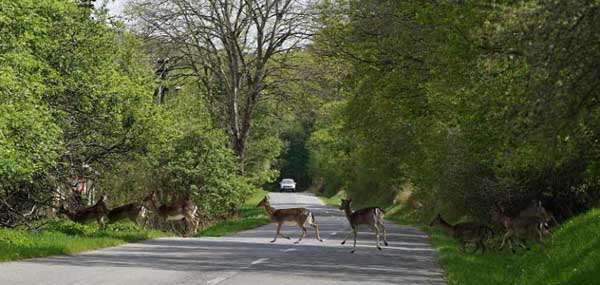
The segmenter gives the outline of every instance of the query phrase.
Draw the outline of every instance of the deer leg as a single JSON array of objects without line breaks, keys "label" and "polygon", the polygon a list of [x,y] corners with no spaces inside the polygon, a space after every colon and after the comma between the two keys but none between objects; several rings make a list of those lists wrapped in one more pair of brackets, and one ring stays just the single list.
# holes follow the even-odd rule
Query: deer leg
[{"label": "deer leg", "polygon": [[104,230],[106,226],[104,221],[104,217],[103,216],[99,216],[98,218],[97,216],[97,222],[99,226],[99,229]]},{"label": "deer leg", "polygon": [[[502,250],[504,246],[505,243],[510,236],[510,231],[507,231],[503,237],[501,244],[499,249]],[[507,241],[510,243],[510,240]]]},{"label": "deer leg", "polygon": [[306,226],[298,224],[301,228],[303,232],[302,233],[299,239],[295,242],[293,243],[297,244],[306,236],[307,232]]},{"label": "deer leg", "polygon": [[354,239],[353,250],[349,253],[354,253],[356,249],[357,233],[357,229],[355,228],[353,228]]},{"label": "deer leg", "polygon": [[352,227],[351,230],[346,236],[341,243],[341,245],[344,245],[346,242],[347,238],[351,236],[353,233],[354,229]]},{"label": "deer leg", "polygon": [[287,237],[281,234],[280,232],[282,225],[282,223],[278,223],[278,225],[275,238],[270,242],[273,243],[274,243],[279,235],[280,236],[281,236],[285,238],[289,239],[289,237]]},{"label": "deer leg", "polygon": [[319,228],[318,224],[315,222],[314,218],[311,213],[311,215],[308,219],[308,224],[312,226],[314,228],[316,235],[317,240],[319,240],[320,242],[324,242],[323,241],[320,237]]},{"label": "deer leg", "polygon": [[314,228],[316,235],[316,239],[321,242],[323,242],[323,241],[320,237],[319,228],[317,224],[315,223],[311,223],[310,225]]},{"label": "deer leg", "polygon": [[378,250],[382,250],[380,246],[380,238],[379,229],[377,225],[378,224],[373,224],[371,227],[375,233],[376,237],[376,246]]},{"label": "deer leg", "polygon": [[383,223],[384,222],[380,222],[380,228],[382,229],[383,233],[383,241],[385,246],[388,246],[388,244],[386,236],[386,229]]}]

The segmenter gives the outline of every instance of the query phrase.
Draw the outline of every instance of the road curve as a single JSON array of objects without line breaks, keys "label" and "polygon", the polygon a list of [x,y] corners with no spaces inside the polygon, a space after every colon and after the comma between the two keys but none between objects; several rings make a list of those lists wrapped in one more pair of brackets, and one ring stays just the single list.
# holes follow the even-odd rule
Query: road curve
[{"label": "road curve", "polygon": [[178,284],[235,285],[240,284],[308,284],[312,285],[329,284],[447,284],[436,261],[436,252],[430,245],[426,235],[414,227],[387,223],[389,246],[380,251],[374,248],[374,234],[366,230],[360,234],[356,254],[350,254],[351,241],[344,246],[339,244],[349,229],[348,222],[341,211],[325,205],[316,197],[303,193],[271,193],[272,205],[277,208],[306,207],[313,211],[320,226],[323,243],[316,241],[312,229],[299,246],[293,243],[300,233],[297,227],[290,225],[283,228],[285,234],[292,236],[293,240],[279,238],[274,245],[269,242],[274,236],[275,228],[273,224],[221,238],[162,238],[68,256],[59,256],[4,263],[0,263],[0,284],[125,284],[129,285]]}]

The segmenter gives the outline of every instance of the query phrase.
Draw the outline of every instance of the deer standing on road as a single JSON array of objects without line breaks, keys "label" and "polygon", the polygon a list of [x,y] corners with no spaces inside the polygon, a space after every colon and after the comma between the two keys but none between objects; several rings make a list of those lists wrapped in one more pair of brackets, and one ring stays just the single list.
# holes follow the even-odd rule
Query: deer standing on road
[{"label": "deer standing on road", "polygon": [[353,212],[351,208],[352,199],[342,199],[339,209],[344,211],[352,229],[352,232],[347,235],[341,243],[342,245],[345,244],[347,238],[352,234],[354,235],[354,243],[352,253],[354,253],[356,248],[356,243],[359,225],[368,225],[376,234],[377,243],[376,245],[377,249],[381,250],[380,243],[380,232],[383,233],[384,246],[389,246],[386,237],[386,230],[384,224],[384,216],[385,212],[380,207],[374,207],[364,208]]},{"label": "deer standing on road", "polygon": [[198,225],[198,221],[195,216],[198,208],[192,201],[188,199],[184,199],[169,203],[157,206],[157,200],[155,192],[152,192],[147,199],[151,202],[150,204],[162,223],[177,220],[177,221],[184,220],[186,224],[187,229],[187,233],[184,233],[184,236],[191,234],[195,234],[197,230]]},{"label": "deer standing on road", "polygon": [[480,223],[468,222],[459,223],[452,225],[445,221],[439,213],[429,226],[431,227],[438,225],[450,236],[458,240],[461,251],[465,252],[465,245],[468,243],[474,243],[475,247],[474,254],[481,248],[483,254],[485,251],[485,242],[486,237],[491,237],[493,234],[493,230],[489,227]]},{"label": "deer standing on road", "polygon": [[128,219],[134,223],[140,225],[145,226],[147,221],[148,210],[146,206],[145,207],[146,203],[151,201],[151,195],[146,196],[142,202],[137,202],[128,204],[112,209],[108,213],[109,224],[115,223],[119,221]]},{"label": "deer standing on road", "polygon": [[307,224],[311,226],[315,229],[316,239],[321,242],[323,241],[320,237],[318,225],[312,212],[305,208],[274,209],[271,205],[268,196],[265,197],[256,207],[264,207],[272,222],[277,223],[277,231],[275,237],[271,242],[272,243],[276,242],[278,236],[288,239],[291,237],[283,235],[280,231],[283,224],[289,222],[297,224],[303,231],[301,237],[294,243],[297,244],[307,235]]},{"label": "deer standing on road", "polygon": [[71,220],[78,223],[85,223],[91,220],[96,220],[98,224],[100,229],[105,229],[106,225],[105,217],[108,212],[106,204],[107,195],[103,195],[97,202],[95,205],[85,208],[77,210],[72,210],[67,208],[62,205],[58,210],[58,214],[62,214],[66,216]]}]

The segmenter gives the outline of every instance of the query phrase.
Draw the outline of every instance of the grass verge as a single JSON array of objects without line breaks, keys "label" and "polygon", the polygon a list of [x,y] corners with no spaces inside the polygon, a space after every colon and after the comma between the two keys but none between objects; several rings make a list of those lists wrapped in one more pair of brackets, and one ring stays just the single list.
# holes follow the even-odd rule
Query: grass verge
[{"label": "grass verge", "polygon": [[[500,251],[494,248],[484,253],[472,254],[460,252],[457,247],[457,242],[438,229],[431,229],[426,226],[421,226],[431,237],[433,246],[439,250],[439,261],[446,274],[448,281],[450,285],[480,285],[517,284],[522,285],[597,284],[600,279],[600,240],[597,235],[600,231],[600,209],[594,209],[582,215],[573,218],[554,230],[551,236],[547,238],[545,244],[533,244],[530,250],[519,249],[515,255],[508,250]],[[422,224],[423,218],[412,216],[410,212],[398,205],[387,209],[390,214],[389,219],[395,222],[405,224]],[[497,243],[492,246],[497,248]]]},{"label": "grass verge", "polygon": [[268,192],[261,190],[256,192],[249,198],[241,209],[240,216],[239,218],[220,222],[199,232],[197,236],[207,236],[216,237],[223,236],[240,231],[252,229],[262,225],[270,223],[270,221],[263,208],[257,208],[256,206]]},{"label": "grass verge", "polygon": [[320,194],[316,194],[325,204],[330,206],[339,207],[341,203],[341,199],[346,197],[346,193],[343,191],[339,191],[332,196],[328,197],[324,195]]},{"label": "grass verge", "polygon": [[52,220],[38,231],[30,231],[0,228],[0,261],[9,261],[22,259],[55,255],[68,254],[108,247],[130,242],[134,242],[157,237],[164,236],[162,232],[141,230],[132,224],[119,224],[109,225],[106,230],[99,230],[95,224],[83,225],[63,220]]}]

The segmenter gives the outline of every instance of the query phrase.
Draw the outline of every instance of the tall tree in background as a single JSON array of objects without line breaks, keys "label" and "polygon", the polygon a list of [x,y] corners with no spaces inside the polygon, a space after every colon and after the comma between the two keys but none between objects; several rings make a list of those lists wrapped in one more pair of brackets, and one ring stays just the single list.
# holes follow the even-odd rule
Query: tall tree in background
[{"label": "tall tree in background", "polygon": [[255,111],[260,102],[269,96],[278,93],[272,91],[279,81],[277,77],[286,66],[287,54],[301,47],[310,35],[310,18],[307,12],[308,1],[285,0],[208,0],[201,1],[185,0],[160,1],[156,0],[135,0],[132,5],[131,14],[135,16],[138,29],[151,41],[168,47],[171,64],[181,71],[179,75],[193,77],[205,93],[206,104],[216,124],[228,130],[232,147],[240,162],[240,170],[243,174],[249,136]]}]

